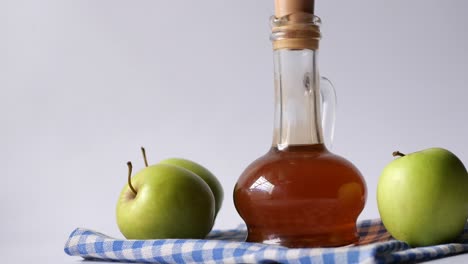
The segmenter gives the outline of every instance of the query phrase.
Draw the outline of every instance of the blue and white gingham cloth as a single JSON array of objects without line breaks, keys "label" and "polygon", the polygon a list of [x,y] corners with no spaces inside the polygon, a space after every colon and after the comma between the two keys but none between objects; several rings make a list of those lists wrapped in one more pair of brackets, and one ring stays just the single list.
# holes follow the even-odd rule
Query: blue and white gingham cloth
[{"label": "blue and white gingham cloth", "polygon": [[462,253],[468,252],[468,224],[465,228],[464,232],[455,243],[427,247],[411,248],[405,243],[392,239],[379,219],[362,221],[358,223],[358,232],[360,236],[359,245],[346,247],[331,248],[290,249],[285,247],[243,242],[246,236],[245,227],[224,231],[212,231],[205,240],[181,239],[146,240],[129,240],[115,239],[94,231],[78,228],[72,232],[65,246],[65,252],[72,256],[80,256],[86,259],[110,261],[160,263],[326,263],[391,263],[424,261]]}]

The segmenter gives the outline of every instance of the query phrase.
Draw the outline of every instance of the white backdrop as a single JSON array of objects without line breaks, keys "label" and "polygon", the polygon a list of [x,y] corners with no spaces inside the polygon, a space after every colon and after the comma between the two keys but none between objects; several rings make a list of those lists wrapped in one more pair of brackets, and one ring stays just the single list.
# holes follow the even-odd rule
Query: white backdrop
[{"label": "white backdrop", "polygon": [[[79,226],[95,229],[110,235],[120,237],[115,220],[115,206],[120,190],[126,182],[126,160],[132,160],[136,168],[144,167],[138,147],[145,145],[151,163],[169,157],[185,157],[202,163],[218,176],[225,190],[225,200],[214,228],[229,228],[241,223],[232,202],[232,190],[238,176],[249,163],[267,151],[271,142],[273,122],[273,88],[272,61],[268,19],[273,12],[273,1],[238,0],[234,1],[207,0],[195,1],[46,0],[42,1],[11,0],[2,4],[1,50],[0,93],[0,137],[1,193],[0,243],[15,240],[27,242],[40,235],[41,241],[52,241],[59,249],[72,229]],[[468,62],[467,1],[403,0],[385,1],[367,0],[357,1],[317,0],[317,13],[323,20],[320,62],[321,72],[336,84],[339,102],[334,152],[346,157],[360,168],[368,184],[368,200],[361,219],[378,217],[375,195],[378,177],[382,169],[391,159],[391,151],[411,152],[434,146],[449,148],[468,164],[468,141],[467,104]]]}]

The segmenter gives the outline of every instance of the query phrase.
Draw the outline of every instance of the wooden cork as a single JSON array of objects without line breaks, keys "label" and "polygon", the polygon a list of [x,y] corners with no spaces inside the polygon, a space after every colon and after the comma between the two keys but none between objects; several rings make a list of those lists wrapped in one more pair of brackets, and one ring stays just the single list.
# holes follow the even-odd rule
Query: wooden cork
[{"label": "wooden cork", "polygon": [[300,12],[314,14],[314,10],[315,0],[275,0],[275,16],[279,18],[293,13],[298,13]]},{"label": "wooden cork", "polygon": [[272,34],[273,50],[285,49],[298,50],[304,49],[318,50],[319,46],[319,41],[321,37],[320,28],[320,22],[314,14],[314,6],[315,0],[275,0],[275,15],[276,19],[272,25]]}]

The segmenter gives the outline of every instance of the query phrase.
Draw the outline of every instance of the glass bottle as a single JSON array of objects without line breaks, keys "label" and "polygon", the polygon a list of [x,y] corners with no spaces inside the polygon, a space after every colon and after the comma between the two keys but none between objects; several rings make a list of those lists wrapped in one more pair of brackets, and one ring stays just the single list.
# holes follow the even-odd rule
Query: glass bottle
[{"label": "glass bottle", "polygon": [[[365,204],[366,196],[366,188],[364,180],[357,168],[347,160],[330,152],[324,142],[324,129],[329,135],[330,142],[333,134],[335,97],[333,88],[328,80],[320,77],[317,65],[318,47],[320,36],[320,19],[312,14],[299,12],[278,18],[272,17],[272,39],[274,51],[275,103],[275,117],[272,149],[248,166],[238,180],[234,190],[234,201],[237,211],[247,224],[248,232],[247,241],[281,245],[288,247],[324,247],[348,245],[357,242],[356,221]],[[322,111],[325,118],[321,119]]]}]

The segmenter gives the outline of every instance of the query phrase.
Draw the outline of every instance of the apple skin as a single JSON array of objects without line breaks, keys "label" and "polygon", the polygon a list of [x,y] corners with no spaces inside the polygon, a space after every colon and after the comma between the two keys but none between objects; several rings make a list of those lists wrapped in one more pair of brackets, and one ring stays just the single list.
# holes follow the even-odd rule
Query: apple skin
[{"label": "apple skin", "polygon": [[215,202],[214,197],[208,185],[199,177],[186,169],[166,164],[156,164],[142,170],[132,177],[132,185],[137,192],[136,197],[127,183],[122,190],[116,207],[117,223],[122,234],[128,239],[151,239],[184,238],[202,239],[210,232],[214,224]]},{"label": "apple skin", "polygon": [[222,205],[224,194],[222,186],[218,180],[215,175],[214,175],[207,169],[201,165],[192,161],[186,159],[176,158],[172,158],[168,159],[165,159],[158,164],[169,164],[181,167],[191,171],[196,174],[200,177],[208,184],[210,188],[213,193],[215,200],[215,217],[220,209]]},{"label": "apple skin", "polygon": [[390,163],[382,172],[377,189],[377,199],[379,211],[384,225],[394,238],[406,242],[411,246],[429,246],[453,241],[461,234],[468,218],[468,173],[462,162],[450,151],[439,148],[433,148],[400,157]]}]

